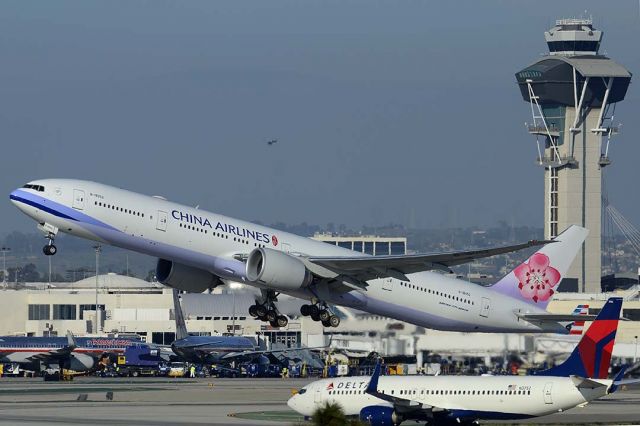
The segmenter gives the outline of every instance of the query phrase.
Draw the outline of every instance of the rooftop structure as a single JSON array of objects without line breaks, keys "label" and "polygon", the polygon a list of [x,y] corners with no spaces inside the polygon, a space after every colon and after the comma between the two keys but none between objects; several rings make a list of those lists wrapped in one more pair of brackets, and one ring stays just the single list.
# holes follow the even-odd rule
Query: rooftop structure
[{"label": "rooftop structure", "polygon": [[368,236],[336,236],[329,234],[317,233],[312,237],[313,239],[370,255],[403,255],[407,253],[407,237],[390,237]]}]

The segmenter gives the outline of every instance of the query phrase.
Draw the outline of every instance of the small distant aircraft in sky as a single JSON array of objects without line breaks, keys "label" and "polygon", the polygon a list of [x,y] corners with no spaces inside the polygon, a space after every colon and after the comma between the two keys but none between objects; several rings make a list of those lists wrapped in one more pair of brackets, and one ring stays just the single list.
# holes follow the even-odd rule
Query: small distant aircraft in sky
[{"label": "small distant aircraft in sky", "polygon": [[266,143],[271,146],[272,145],[276,144],[278,141],[277,139],[274,139],[270,140]]}]

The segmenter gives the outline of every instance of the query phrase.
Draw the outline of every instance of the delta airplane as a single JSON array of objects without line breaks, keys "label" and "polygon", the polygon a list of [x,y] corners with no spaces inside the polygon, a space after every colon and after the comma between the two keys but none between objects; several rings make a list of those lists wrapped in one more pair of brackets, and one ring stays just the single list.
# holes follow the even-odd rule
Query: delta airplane
[{"label": "delta airplane", "polygon": [[127,347],[148,347],[148,345],[140,341],[120,338],[94,337],[74,337],[69,331],[66,337],[35,337],[13,336],[0,336],[0,363],[15,363],[23,365],[33,366],[35,370],[40,370],[40,365],[55,366],[76,371],[87,371],[97,367],[100,361],[113,355],[124,353]]},{"label": "delta airplane", "polygon": [[[89,181],[62,179],[34,180],[10,193],[12,203],[36,222],[48,241],[43,250],[46,256],[58,252],[53,240],[61,232],[158,257],[156,276],[159,282],[181,290],[201,292],[228,281],[235,281],[251,285],[261,290],[261,294],[249,310],[250,314],[277,327],[285,327],[289,319],[279,312],[275,303],[280,292],[311,301],[301,307],[301,314],[322,322],[324,326],[339,326],[340,319],[329,309],[329,304],[345,306],[435,329],[468,332],[551,332],[567,334],[567,325],[577,319],[587,320],[591,318],[546,313],[547,305],[587,235],[587,229],[572,226],[551,242],[531,242],[506,247],[435,254],[371,256],[292,234],[171,202],[159,196],[148,196]],[[450,278],[439,272],[477,259],[545,244],[540,250],[491,287],[485,287],[461,280]]]},{"label": "delta airplane", "polygon": [[379,376],[381,366],[379,362],[371,378],[350,377],[319,380],[304,387],[289,399],[288,404],[294,411],[310,417],[316,409],[328,403],[339,404],[348,416],[358,416],[367,424],[376,426],[397,425],[406,420],[424,421],[428,424],[471,424],[479,420],[520,419],[536,417],[564,411],[584,404],[613,392],[622,384],[636,383],[640,380],[622,380],[623,370],[612,380],[607,378],[623,298],[610,298],[568,359],[564,363],[533,376]]}]

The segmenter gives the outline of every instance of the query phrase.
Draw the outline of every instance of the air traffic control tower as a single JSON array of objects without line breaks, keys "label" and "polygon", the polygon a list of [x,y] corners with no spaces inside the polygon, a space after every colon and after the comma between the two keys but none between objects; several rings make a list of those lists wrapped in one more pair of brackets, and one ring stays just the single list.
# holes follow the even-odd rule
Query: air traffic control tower
[{"label": "air traffic control tower", "polygon": [[530,104],[533,122],[528,125],[529,134],[535,135],[538,147],[537,163],[544,168],[544,208],[545,238],[553,238],[573,223],[589,228],[590,234],[565,278],[569,290],[586,292],[600,292],[601,270],[602,173],[603,168],[610,164],[609,151],[611,137],[619,132],[613,121],[616,103],[623,100],[631,79],[631,72],[609,58],[599,54],[602,32],[593,28],[592,20],[576,19],[556,20],[556,25],[544,34],[550,52],[516,74],[517,82],[524,100]]}]

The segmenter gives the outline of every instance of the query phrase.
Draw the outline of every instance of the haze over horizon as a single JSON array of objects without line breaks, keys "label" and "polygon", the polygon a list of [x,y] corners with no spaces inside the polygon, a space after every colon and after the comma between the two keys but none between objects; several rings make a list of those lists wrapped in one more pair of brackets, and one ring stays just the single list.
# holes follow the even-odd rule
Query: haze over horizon
[{"label": "haze over horizon", "polygon": [[613,140],[610,153],[613,164],[605,170],[609,199],[630,221],[640,227],[640,198],[631,192],[640,175],[636,162],[640,155],[640,97],[634,83],[640,68],[637,44],[640,34],[638,1],[507,2],[503,1],[426,2],[356,1],[301,2],[279,0],[267,2],[182,2],[4,1],[0,6],[2,65],[0,69],[0,136],[3,142],[0,195],[7,197],[0,204],[1,232],[35,230],[34,223],[15,209],[8,200],[9,191],[35,178],[62,177],[93,180],[244,219],[272,223],[346,224],[353,227],[398,223],[419,228],[478,225],[491,227],[500,221],[542,228],[543,208],[543,170],[535,164],[536,144],[523,125],[531,120],[529,107],[520,97],[514,74],[547,51],[542,34],[559,18],[580,16],[586,9],[604,35],[601,51],[635,73],[626,98],[617,108],[615,121],[623,123],[622,133]]}]

